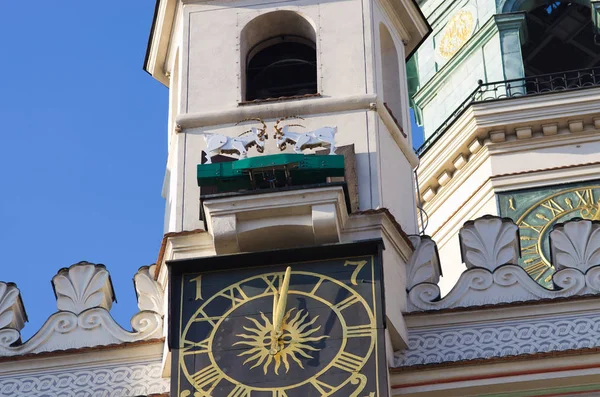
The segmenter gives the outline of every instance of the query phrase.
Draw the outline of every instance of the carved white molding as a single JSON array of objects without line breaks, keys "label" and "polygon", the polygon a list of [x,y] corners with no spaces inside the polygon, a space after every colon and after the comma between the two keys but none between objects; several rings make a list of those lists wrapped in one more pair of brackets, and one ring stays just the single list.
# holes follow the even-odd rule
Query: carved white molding
[{"label": "carved white molding", "polygon": [[576,220],[557,225],[550,234],[550,244],[553,263],[556,269],[575,268],[584,273],[594,266],[600,265],[600,223],[587,220]]},{"label": "carved white molding", "polygon": [[413,235],[408,237],[413,245],[414,251],[407,265],[407,289],[409,290],[419,283],[429,283],[438,284],[441,273],[441,268],[436,243],[428,236],[419,236]]},{"label": "carved white molding", "polygon": [[[0,319],[4,322],[11,320],[7,327],[0,327],[0,356],[9,356],[123,343],[163,337],[162,293],[151,277],[152,268],[142,268],[135,278],[136,288],[140,297],[139,305],[142,310],[133,316],[131,320],[132,331],[127,331],[117,324],[109,312],[114,299],[109,274],[104,266],[82,262],[61,270],[53,279],[53,284],[57,298],[58,312],[49,317],[41,329],[25,342],[21,344],[19,331],[23,326],[24,310],[18,311],[10,309],[21,305],[16,287],[0,283],[0,294],[6,285],[6,293],[0,295]],[[9,310],[3,310],[5,302]],[[7,316],[1,313],[14,313]]]},{"label": "carved white molding", "polygon": [[61,269],[52,280],[57,298],[57,306],[59,311],[67,311],[78,314],[88,309],[96,307],[102,307],[110,311],[114,298],[113,289],[108,272],[103,265],[96,265],[85,262],[81,262],[68,268]]},{"label": "carved white molding", "polygon": [[296,246],[335,243],[340,242],[340,235],[348,216],[343,190],[340,186],[286,191],[275,194],[259,194],[248,196],[217,198],[203,202],[208,232],[213,238],[215,252],[220,255],[249,251],[255,251],[275,247],[282,248]]},{"label": "carved white molding", "polygon": [[[519,250],[517,226],[509,219],[485,216],[474,221],[467,222],[460,232],[462,255],[468,269],[461,275],[453,289],[440,300],[440,290],[436,281],[420,278],[418,283],[409,289],[408,312],[445,309],[493,304],[569,297],[577,295],[596,294],[600,292],[600,224],[587,220],[573,220],[557,226],[551,233],[551,249],[555,267],[558,271],[553,275],[554,289],[548,289],[541,286],[526,273],[524,269],[511,263],[517,263]],[[414,271],[409,265],[409,275]],[[409,276],[409,285],[414,284]],[[419,249],[414,252],[416,258]]]},{"label": "carved white molding", "polygon": [[97,307],[85,311],[78,315],[71,312],[61,311],[52,315],[35,335],[23,344],[15,346],[0,343],[0,356],[11,356],[50,351],[80,348],[131,342],[162,337],[162,316],[153,312],[140,312],[133,316],[131,323],[134,332],[127,331],[118,325],[106,309]]},{"label": "carved white molding", "polygon": [[468,324],[459,328],[454,324],[450,326],[424,329],[410,329],[408,349],[395,354],[394,367],[404,367],[418,365],[520,355],[570,350],[596,347],[600,347],[600,313],[580,313],[570,316],[561,315],[540,318],[530,317],[510,321],[502,320],[477,324]]},{"label": "carved white molding", "polygon": [[90,368],[82,368],[45,371],[32,374],[20,375],[0,376],[0,397],[29,396],[68,396],[87,397],[97,396],[126,397],[167,393],[170,387],[170,381],[161,377],[161,365],[159,361],[143,363],[107,365]]},{"label": "carved white molding", "polygon": [[518,228],[509,218],[501,218],[493,216],[485,216],[472,221],[466,222],[459,233],[461,244],[462,259],[468,268],[483,268],[493,271],[501,265],[518,262],[519,254],[519,249]]},{"label": "carved white molding", "polygon": [[[553,280],[558,289],[550,290],[542,287],[525,272],[519,265],[504,265],[492,272],[482,268],[473,268],[463,272],[453,289],[442,299],[438,299],[441,292],[436,284],[424,283],[417,285],[409,291],[409,300],[408,311],[436,310],[454,308],[545,299],[562,298],[590,292],[590,283],[586,279],[586,275],[575,269],[565,269],[556,273]],[[600,278],[600,266],[593,274],[595,278],[587,277],[598,286]]]},{"label": "carved white molding", "polygon": [[140,311],[151,311],[163,315],[164,313],[164,294],[161,287],[154,277],[156,265],[141,267],[134,277],[134,283],[138,299],[138,306]]}]

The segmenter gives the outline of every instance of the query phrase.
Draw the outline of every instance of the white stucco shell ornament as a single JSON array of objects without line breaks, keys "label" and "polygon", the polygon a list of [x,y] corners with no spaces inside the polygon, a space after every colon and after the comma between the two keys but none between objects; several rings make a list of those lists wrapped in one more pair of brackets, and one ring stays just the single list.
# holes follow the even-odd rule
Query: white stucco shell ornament
[{"label": "white stucco shell ornament", "polygon": [[11,345],[20,341],[20,332],[24,326],[27,318],[22,302],[19,291],[15,284],[0,282],[0,346],[5,345]]},{"label": "white stucco shell ornament", "polygon": [[138,288],[138,296],[143,296],[143,303],[139,304],[142,310],[134,315],[131,320],[132,331],[127,331],[117,324],[109,312],[115,298],[109,274],[104,266],[85,262],[81,262],[68,268],[62,269],[53,277],[52,283],[55,290],[58,311],[51,316],[34,336],[25,342],[20,341],[20,331],[23,327],[24,309],[14,302],[21,302],[15,286],[0,284],[0,300],[0,320],[4,319],[0,326],[0,356],[11,356],[61,350],[123,343],[163,337],[163,316],[159,306],[155,307],[158,311],[144,309],[155,309],[154,304],[162,303],[162,290],[147,279],[149,268],[140,269],[141,275],[136,275]]},{"label": "white stucco shell ornament", "polygon": [[423,283],[438,284],[441,274],[441,269],[437,247],[434,241],[428,236],[410,235],[409,239],[413,245],[414,251],[407,265],[407,289],[409,290],[416,285]]},{"label": "white stucco shell ornament", "polygon": [[575,268],[584,273],[594,266],[600,265],[600,222],[596,221],[584,221],[580,220],[556,225],[550,234],[552,263],[557,270],[569,268]]},{"label": "white stucco shell ornament", "polygon": [[[476,220],[467,222],[460,231],[461,249],[463,260],[467,267],[451,291],[444,297],[440,299],[440,290],[437,283],[426,281],[418,283],[409,289],[408,311],[413,312],[505,303],[569,297],[577,295],[596,294],[600,292],[600,227],[596,221],[577,219],[556,226],[551,233],[550,245],[555,267],[557,271],[553,276],[554,289],[547,289],[539,284],[521,267],[516,264],[519,256],[519,241],[518,228],[510,219],[491,216],[485,216]],[[423,256],[425,252],[417,248],[410,263],[415,261],[414,257]],[[419,258],[416,262],[427,263],[427,258]],[[427,255],[433,255],[434,250],[429,250]],[[408,285],[416,284],[409,278]]]}]

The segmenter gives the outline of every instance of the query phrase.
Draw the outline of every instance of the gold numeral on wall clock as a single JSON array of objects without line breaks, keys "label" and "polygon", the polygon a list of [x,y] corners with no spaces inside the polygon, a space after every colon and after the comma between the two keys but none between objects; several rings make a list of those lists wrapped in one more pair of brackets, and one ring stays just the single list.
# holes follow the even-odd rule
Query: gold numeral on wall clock
[{"label": "gold numeral on wall clock", "polygon": [[579,191],[575,191],[576,196],[579,200],[577,207],[590,205],[590,204],[594,205],[594,200],[593,189],[586,189]]},{"label": "gold numeral on wall clock", "polygon": [[207,353],[209,352],[209,338],[199,342],[195,342],[184,340],[184,345],[182,351],[184,355],[196,354]]},{"label": "gold numeral on wall clock", "polygon": [[537,242],[529,246],[521,247],[521,252],[522,256],[527,255],[535,255],[539,254]]},{"label": "gold numeral on wall clock", "polygon": [[533,226],[529,224],[526,222],[522,222],[521,226],[520,227],[525,229],[529,229],[533,230],[539,234],[542,231],[543,227],[541,226]]},{"label": "gold numeral on wall clock", "polygon": [[264,294],[266,294],[272,292],[276,292],[278,289],[275,284],[275,282],[278,278],[277,274],[272,276],[263,276],[262,279],[266,284],[267,286],[264,292]]},{"label": "gold numeral on wall clock", "polygon": [[202,296],[201,287],[201,281],[202,277],[200,274],[199,276],[192,279],[188,282],[195,283],[196,283],[196,291],[195,300],[203,300]]},{"label": "gold numeral on wall clock", "polygon": [[367,261],[362,260],[364,261],[346,261],[343,266],[356,266],[356,268],[353,272],[351,276],[351,284],[357,286],[358,286],[357,277],[359,273],[362,269],[367,263]]},{"label": "gold numeral on wall clock", "polygon": [[531,275],[532,278],[537,282],[548,269],[548,267],[544,262],[540,261],[537,262],[533,263],[524,267],[524,269],[527,273]]},{"label": "gold numeral on wall clock", "polygon": [[288,395],[284,392],[286,391],[280,390],[274,390],[272,393],[272,397],[288,397]]},{"label": "gold numeral on wall clock", "polygon": [[552,199],[551,199],[546,202],[541,204],[542,207],[546,208],[552,212],[552,217],[555,217],[565,211],[561,206]]},{"label": "gold numeral on wall clock", "polygon": [[233,390],[233,391],[228,394],[228,397],[250,397],[251,395],[251,389],[250,389],[243,385],[238,384]]},{"label": "gold numeral on wall clock", "polygon": [[336,388],[332,386],[315,378],[310,381],[310,382],[318,391],[321,395],[327,395],[333,391]]},{"label": "gold numeral on wall clock", "polygon": [[352,373],[357,372],[362,368],[363,358],[361,357],[344,351],[338,356],[333,364],[336,367],[348,372]]},{"label": "gold numeral on wall clock", "polygon": [[206,394],[210,395],[210,393],[222,379],[219,369],[213,364],[202,369],[193,375],[192,374],[192,378],[194,385],[197,389],[203,389],[207,387],[209,388]]},{"label": "gold numeral on wall clock", "polygon": [[335,307],[340,311],[341,311],[356,303],[360,300],[356,295],[352,295],[335,305]]},{"label": "gold numeral on wall clock", "polygon": [[358,326],[348,326],[347,329],[347,336],[348,338],[357,337],[369,337],[373,335],[373,331],[374,331],[371,326],[372,325],[362,325]]},{"label": "gold numeral on wall clock", "polygon": [[246,301],[249,298],[239,286],[235,286],[231,288],[224,291],[218,295],[226,298],[230,300],[234,308]]}]

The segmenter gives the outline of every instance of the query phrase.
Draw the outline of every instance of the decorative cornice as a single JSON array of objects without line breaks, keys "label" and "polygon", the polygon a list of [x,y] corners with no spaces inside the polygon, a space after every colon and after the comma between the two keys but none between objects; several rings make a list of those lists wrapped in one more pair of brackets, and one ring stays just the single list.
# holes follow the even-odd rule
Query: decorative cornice
[{"label": "decorative cornice", "polygon": [[[557,272],[553,276],[554,289],[544,288],[529,276],[522,267],[515,265],[518,259],[519,249],[518,227],[509,219],[487,216],[467,222],[460,232],[462,258],[468,269],[462,274],[454,287],[444,298],[440,300],[440,287],[435,283],[425,281],[415,285],[408,292],[408,312],[446,309],[494,304],[552,299],[600,293],[600,224],[587,220],[576,219],[556,227],[551,233],[550,246],[555,261],[558,256]],[[425,262],[427,258],[419,257],[418,262]],[[434,250],[429,250],[432,262]],[[416,251],[415,255],[425,256]]]},{"label": "decorative cornice", "polygon": [[[53,278],[53,284],[56,294],[58,311],[50,317],[36,334],[25,342],[21,342],[20,331],[22,327],[24,310],[14,305],[20,301],[17,288],[6,288],[4,293],[0,295],[0,320],[4,320],[0,327],[0,356],[14,356],[60,350],[133,342],[162,337],[163,328],[162,307],[162,291],[151,277],[149,268],[142,268],[135,278],[141,311],[134,315],[131,321],[132,331],[127,331],[117,324],[109,312],[114,296],[109,274],[103,265],[98,265],[82,262],[68,268],[62,269]],[[8,309],[3,310],[5,302]]]},{"label": "decorative cornice", "polygon": [[469,167],[469,162],[481,157],[474,155],[480,152],[483,145],[487,148],[487,155],[491,156],[507,151],[537,149],[576,139],[597,140],[600,135],[594,133],[600,131],[600,115],[598,108],[600,101],[600,89],[589,89],[571,92],[557,92],[525,98],[513,98],[472,104],[440,139],[421,159],[421,165],[418,171],[420,183],[420,193],[425,202],[425,209],[430,215],[441,191],[454,191],[457,187],[453,180],[456,175],[460,175],[464,178],[478,168]]}]

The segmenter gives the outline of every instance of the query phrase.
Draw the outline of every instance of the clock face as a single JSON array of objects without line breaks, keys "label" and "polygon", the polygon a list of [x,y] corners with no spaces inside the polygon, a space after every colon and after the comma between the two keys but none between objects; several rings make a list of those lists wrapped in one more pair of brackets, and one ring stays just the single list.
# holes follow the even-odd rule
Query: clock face
[{"label": "clock face", "polygon": [[238,268],[234,270],[183,273],[172,280],[180,286],[172,291],[177,294],[180,325],[169,331],[177,331],[172,346],[174,384],[172,396],[266,396],[381,396],[387,394],[387,381],[379,372],[387,372],[383,347],[383,332],[378,295],[380,274],[375,255],[355,257],[270,266]]},{"label": "clock face", "polygon": [[546,287],[552,288],[552,277],[554,270],[551,263],[549,237],[554,225],[558,223],[563,223],[574,218],[592,219],[600,220],[600,182],[572,185],[562,185],[543,189],[519,191],[503,193],[498,195],[501,216],[512,218],[519,227],[521,250],[520,264],[537,282]]}]

